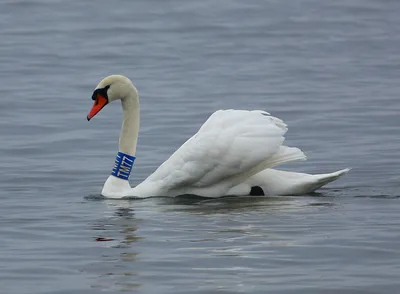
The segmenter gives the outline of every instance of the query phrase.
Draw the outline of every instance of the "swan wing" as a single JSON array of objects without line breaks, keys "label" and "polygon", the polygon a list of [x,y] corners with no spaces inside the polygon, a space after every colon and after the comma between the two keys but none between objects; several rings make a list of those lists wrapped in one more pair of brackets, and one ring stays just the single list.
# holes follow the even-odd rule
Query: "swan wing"
[{"label": "swan wing", "polygon": [[[181,191],[181,193],[194,193],[213,186],[212,191],[204,194],[226,193],[229,189],[239,182],[253,175],[267,167],[275,165],[287,160],[288,148],[298,155],[303,158],[304,154],[299,149],[282,146],[287,128],[286,123],[264,111],[258,110],[249,111],[245,110],[219,110],[212,114],[195,135],[190,138],[176,151],[153,173],[142,184],[149,186],[156,187],[158,191],[152,192],[157,194],[168,193],[168,191]],[[287,157],[283,161],[279,156],[283,154]],[[218,185],[220,189],[215,189]]]}]

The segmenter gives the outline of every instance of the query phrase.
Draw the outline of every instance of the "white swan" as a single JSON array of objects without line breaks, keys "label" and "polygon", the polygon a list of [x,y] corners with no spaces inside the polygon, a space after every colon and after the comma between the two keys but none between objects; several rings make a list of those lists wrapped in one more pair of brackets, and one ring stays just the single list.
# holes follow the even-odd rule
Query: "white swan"
[{"label": "white swan", "polygon": [[128,179],[135,157],[139,128],[140,116],[139,97],[136,89],[127,77],[119,75],[112,75],[103,79],[97,86],[92,97],[95,102],[87,117],[88,121],[94,116],[106,105],[115,100],[121,99],[123,111],[123,120],[119,143],[119,150],[113,171],[106,181],[102,190],[102,195],[109,198],[164,196],[174,196],[186,194],[192,194],[209,197],[218,197],[226,195],[295,195],[309,193],[338,178],[350,170],[346,169],[328,174],[314,175],[274,170],[270,168],[285,162],[296,160],[305,160],[306,157],[300,149],[282,145],[287,128],[284,122],[266,112],[259,110],[248,111],[244,110],[219,110],[212,114],[195,135],[190,138],[174,153],[152,174],[136,187],[131,188]]}]

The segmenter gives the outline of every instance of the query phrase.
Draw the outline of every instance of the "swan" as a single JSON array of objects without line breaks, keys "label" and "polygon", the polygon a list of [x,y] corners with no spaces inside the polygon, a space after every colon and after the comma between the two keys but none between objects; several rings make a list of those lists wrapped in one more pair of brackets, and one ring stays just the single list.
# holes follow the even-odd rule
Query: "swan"
[{"label": "swan", "polygon": [[316,175],[270,169],[285,162],[307,159],[305,155],[299,148],[283,146],[287,125],[280,119],[262,110],[219,110],[213,113],[194,135],[190,138],[148,177],[142,183],[132,188],[129,183],[129,178],[135,159],[140,120],[140,109],[138,92],[130,79],[122,75],[111,75],[100,81],[93,93],[94,104],[87,117],[88,122],[108,104],[116,100],[121,100],[123,111],[122,126],[119,141],[119,149],[111,175],[107,178],[101,193],[104,197],[113,198],[133,197],[144,198],[154,196],[176,196],[186,194],[193,194],[206,197],[219,197],[227,195],[298,195],[310,193],[347,173],[350,169],[344,169],[336,172]]}]

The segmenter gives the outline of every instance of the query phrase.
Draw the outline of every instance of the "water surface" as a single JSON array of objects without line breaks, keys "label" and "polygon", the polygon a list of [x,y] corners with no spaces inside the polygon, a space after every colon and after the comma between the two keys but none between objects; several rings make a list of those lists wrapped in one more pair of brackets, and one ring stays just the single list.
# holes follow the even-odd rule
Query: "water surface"
[{"label": "water surface", "polygon": [[[399,227],[400,104],[399,100],[400,84],[400,2],[371,0],[323,1],[308,0],[292,1],[148,1],[25,1],[2,1],[0,12],[0,95],[0,165],[3,171],[0,183],[0,277],[1,293],[157,293],[395,293],[400,286]],[[221,108],[264,109],[288,122],[287,145],[300,147],[308,156],[308,161],[282,166],[287,170],[321,173],[352,167],[348,175],[313,194],[300,197],[246,197],[209,200],[198,198],[157,198],[138,201],[114,201],[101,199],[97,196],[112,167],[117,148],[121,116],[120,105],[110,105],[88,124],[85,116],[91,106],[91,94],[99,80],[109,74],[125,74],[133,80],[141,96],[141,130],[132,185],[139,183],[195,132],[212,112]]]}]

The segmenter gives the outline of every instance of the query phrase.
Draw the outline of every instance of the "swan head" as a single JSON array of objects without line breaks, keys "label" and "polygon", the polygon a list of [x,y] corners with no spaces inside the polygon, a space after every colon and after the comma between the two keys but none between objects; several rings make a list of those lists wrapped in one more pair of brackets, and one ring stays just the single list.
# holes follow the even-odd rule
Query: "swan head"
[{"label": "swan head", "polygon": [[94,100],[94,104],[92,108],[87,117],[88,121],[96,115],[103,108],[108,104],[116,100],[123,100],[128,97],[132,97],[138,100],[138,94],[137,90],[134,86],[130,79],[122,75],[110,75],[99,82],[94,91],[92,96],[92,100]]}]

